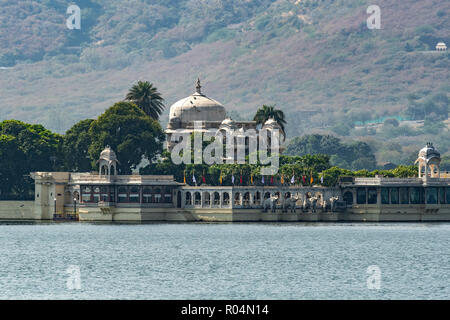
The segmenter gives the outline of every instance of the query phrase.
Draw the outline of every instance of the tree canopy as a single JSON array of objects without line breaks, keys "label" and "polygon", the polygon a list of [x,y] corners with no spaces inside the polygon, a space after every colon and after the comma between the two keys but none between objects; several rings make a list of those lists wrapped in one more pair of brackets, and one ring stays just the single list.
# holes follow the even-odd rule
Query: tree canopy
[{"label": "tree canopy", "polygon": [[367,143],[359,141],[348,143],[343,143],[339,138],[329,135],[312,134],[294,138],[287,145],[285,153],[288,155],[301,156],[309,154],[324,154],[330,156],[330,163],[333,165],[348,169],[355,170],[365,169],[374,170],[376,166],[376,158],[371,148]]},{"label": "tree canopy", "polygon": [[91,119],[87,119],[76,123],[73,127],[68,130],[64,136],[63,150],[64,152],[66,164],[66,168],[71,171],[78,172],[86,172],[92,170],[92,165],[88,151],[92,141],[91,135],[89,133],[89,129],[91,125],[95,120]]},{"label": "tree canopy", "polygon": [[7,120],[0,123],[0,157],[2,165],[0,167],[0,198],[21,199],[32,197],[30,194],[33,190],[32,181],[28,176],[30,172],[37,171],[55,171],[63,167],[64,161],[62,154],[62,136],[45,129],[42,125],[28,124],[15,120]]},{"label": "tree canopy", "polygon": [[128,174],[140,164],[143,159],[153,161],[163,150],[163,144],[165,137],[164,133],[159,123],[148,116],[133,103],[125,102],[118,102],[107,110],[96,120],[92,122],[88,132],[91,138],[91,143],[89,147],[88,152],[93,163],[93,168],[101,151],[108,145],[115,151],[120,162],[118,169],[121,174]]}]

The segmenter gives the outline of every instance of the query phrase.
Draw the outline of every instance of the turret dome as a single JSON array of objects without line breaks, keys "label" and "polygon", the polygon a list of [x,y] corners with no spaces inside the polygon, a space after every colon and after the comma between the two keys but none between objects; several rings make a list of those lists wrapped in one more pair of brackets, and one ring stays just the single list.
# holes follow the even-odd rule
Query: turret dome
[{"label": "turret dome", "polygon": [[117,157],[115,152],[111,149],[109,145],[101,152],[100,157],[99,161],[100,160],[103,160],[112,162],[113,161],[117,161]]}]

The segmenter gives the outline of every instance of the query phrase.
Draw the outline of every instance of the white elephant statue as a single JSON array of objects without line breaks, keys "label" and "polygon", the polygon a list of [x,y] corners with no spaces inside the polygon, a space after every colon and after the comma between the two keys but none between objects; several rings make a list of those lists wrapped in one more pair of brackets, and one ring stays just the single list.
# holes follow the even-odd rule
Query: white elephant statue
[{"label": "white elephant statue", "polygon": [[336,197],[332,197],[328,200],[330,201],[331,212],[334,212],[336,207],[336,203],[339,199],[339,196],[334,196]]},{"label": "white elephant statue", "polygon": [[286,212],[287,212],[289,208],[292,214],[296,212],[296,205],[297,201],[301,198],[297,197],[289,197],[284,200],[283,207],[283,211]]},{"label": "white elephant statue", "polygon": [[311,204],[311,209],[312,213],[316,213],[317,205],[318,198],[316,197],[313,197],[309,198],[309,200]]},{"label": "white elephant statue", "polygon": [[275,212],[276,208],[276,204],[278,200],[278,197],[274,196],[271,196],[271,197],[264,200],[263,205],[263,211],[266,212],[269,207],[271,210],[271,212]]}]

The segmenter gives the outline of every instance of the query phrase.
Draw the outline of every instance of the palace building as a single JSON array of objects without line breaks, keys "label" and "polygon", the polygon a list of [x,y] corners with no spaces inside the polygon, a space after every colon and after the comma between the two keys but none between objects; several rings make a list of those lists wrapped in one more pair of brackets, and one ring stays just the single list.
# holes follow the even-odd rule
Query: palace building
[{"label": "palace building", "polygon": [[304,186],[295,184],[273,185],[229,186],[213,186],[207,185],[191,186],[175,181],[173,176],[137,175],[119,175],[115,167],[119,161],[114,151],[108,146],[101,152],[98,163],[99,173],[36,172],[32,174],[35,184],[34,214],[41,219],[53,219],[57,217],[73,215],[84,221],[450,221],[450,178],[440,178],[440,154],[430,142],[418,154],[419,175],[415,178],[393,178],[378,176],[374,178],[342,177],[336,187],[325,187],[320,185]]},{"label": "palace building", "polygon": [[[176,181],[172,175],[120,175],[117,169],[120,161],[112,148],[108,146],[99,154],[97,173],[52,172],[35,172],[30,174],[35,182],[35,198],[33,204],[27,206],[28,213],[24,213],[23,204],[17,208],[22,218],[26,216],[44,220],[73,218],[85,221],[450,221],[450,177],[440,175],[440,154],[430,142],[419,151],[417,159],[418,176],[414,178],[393,178],[378,176],[373,178],[341,177],[339,183],[333,187],[319,185],[305,186],[289,182],[276,185],[268,185],[261,182],[250,185],[213,186],[205,184],[191,186]],[[246,130],[257,130],[256,121],[236,121],[226,117],[226,111],[223,105],[203,94],[198,79],[195,93],[173,104],[170,109],[169,121],[166,131],[169,151],[176,143],[171,137],[181,131],[190,134],[201,124],[200,131],[212,130],[218,133],[231,133],[244,136]],[[258,129],[270,131],[281,128],[274,119],[269,119]],[[283,131],[281,141],[285,140]]]}]

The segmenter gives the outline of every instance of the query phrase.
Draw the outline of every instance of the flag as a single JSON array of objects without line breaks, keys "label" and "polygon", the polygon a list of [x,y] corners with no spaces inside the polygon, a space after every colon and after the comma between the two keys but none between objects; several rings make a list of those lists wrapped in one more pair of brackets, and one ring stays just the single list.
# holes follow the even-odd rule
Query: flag
[{"label": "flag", "polygon": [[234,184],[235,178],[233,173],[232,178],[232,184]]},{"label": "flag", "polygon": [[251,175],[251,183],[253,186],[253,175]]},{"label": "flag", "polygon": [[273,184],[274,179],[272,175],[271,178],[270,183]]},{"label": "flag", "polygon": [[324,176],[322,174],[321,179],[321,184],[323,184],[324,180]]},{"label": "flag", "polygon": [[264,176],[262,176],[262,178],[261,183],[264,184]]},{"label": "flag", "polygon": [[293,175],[290,182],[292,183],[290,184],[294,184],[295,182],[295,175]]},{"label": "flag", "polygon": [[196,184],[196,180],[195,175],[194,173],[192,177],[192,182]]},{"label": "flag", "polygon": [[206,183],[205,172],[203,169],[202,182],[202,183]]},{"label": "flag", "polygon": [[284,184],[284,177],[285,176],[281,175],[281,184]]},{"label": "flag", "polygon": [[306,182],[306,176],[304,175],[302,177],[303,183],[305,186]]},{"label": "flag", "polygon": [[222,172],[221,170],[220,175],[219,181],[222,186],[223,177],[222,179]]},{"label": "flag", "polygon": [[243,180],[243,178],[241,174],[240,179],[240,183],[242,186]]},{"label": "flag", "polygon": [[311,170],[310,183],[312,185],[314,180],[313,177],[312,171]]},{"label": "flag", "polygon": [[186,171],[184,171],[184,181],[183,179],[185,185],[186,183]]}]

